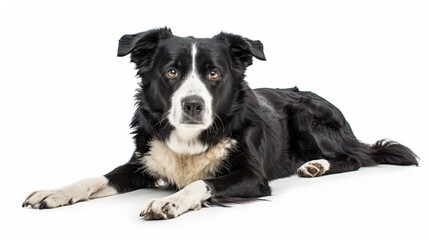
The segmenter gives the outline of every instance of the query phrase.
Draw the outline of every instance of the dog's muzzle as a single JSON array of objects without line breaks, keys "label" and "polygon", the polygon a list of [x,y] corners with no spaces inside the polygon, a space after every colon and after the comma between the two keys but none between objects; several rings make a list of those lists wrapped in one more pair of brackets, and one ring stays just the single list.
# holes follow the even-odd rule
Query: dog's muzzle
[{"label": "dog's muzzle", "polygon": [[203,120],[202,118],[205,108],[205,104],[203,98],[197,95],[194,95],[183,98],[181,104],[183,112],[181,120],[182,125],[183,124],[203,124]]}]

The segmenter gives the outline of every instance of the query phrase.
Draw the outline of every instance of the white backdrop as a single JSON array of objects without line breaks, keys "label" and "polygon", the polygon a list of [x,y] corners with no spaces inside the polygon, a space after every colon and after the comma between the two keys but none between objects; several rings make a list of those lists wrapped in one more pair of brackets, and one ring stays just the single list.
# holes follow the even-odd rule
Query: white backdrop
[{"label": "white backdrop", "polygon": [[[0,239],[23,239],[27,237],[38,239],[113,239],[122,236],[147,239],[172,237],[207,238],[260,238],[274,235],[270,232],[282,233],[285,239],[331,238],[338,239],[428,239],[427,223],[429,196],[427,158],[428,113],[429,103],[427,98],[429,74],[429,2],[425,0],[390,0],[330,1],[326,0],[286,1],[127,1],[29,1],[0,2],[0,181],[2,193],[0,199]],[[273,182],[273,196],[264,201],[225,208],[212,208],[186,214],[176,220],[149,222],[141,221],[137,216],[149,199],[172,193],[167,191],[142,190],[128,194],[82,203],[69,207],[43,211],[22,209],[20,205],[28,193],[36,189],[58,187],[86,177],[98,176],[127,161],[134,149],[128,127],[133,111],[133,95],[138,81],[129,58],[116,58],[117,42],[122,35],[169,25],[178,36],[210,37],[224,30],[264,42],[266,62],[255,61],[247,73],[247,79],[252,87],[297,87],[319,93],[341,109],[362,141],[372,143],[381,138],[391,138],[412,148],[421,158],[421,167],[380,166],[349,173],[313,179],[290,178]]]}]

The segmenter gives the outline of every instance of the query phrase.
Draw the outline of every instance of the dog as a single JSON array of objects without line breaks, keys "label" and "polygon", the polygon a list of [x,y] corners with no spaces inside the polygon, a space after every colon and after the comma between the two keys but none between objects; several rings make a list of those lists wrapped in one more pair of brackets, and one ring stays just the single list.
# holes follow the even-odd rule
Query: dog
[{"label": "dog", "polygon": [[418,165],[418,158],[409,148],[391,140],[381,140],[372,145],[359,142],[340,110],[323,98],[311,92],[301,91],[297,88],[279,89],[251,89],[245,79],[245,71],[252,63],[253,59],[266,60],[261,42],[230,33],[223,32],[210,38],[178,37],[167,27],[124,36],[119,40],[118,57],[130,55],[141,81],[135,97],[137,107],[130,126],[133,130],[135,149],[129,161],[103,176],[86,179],[58,189],[35,191],[28,196],[22,206],[41,209],[54,208],[73,204],[82,201],[124,193],[144,188],[173,187],[179,191],[169,196],[150,201],[140,214],[143,219],[169,219],[177,217],[191,210],[197,210],[209,203],[222,205],[259,199],[271,194],[269,181],[290,176],[296,173],[301,177],[314,177],[357,170],[362,167],[380,164],[409,165]]}]

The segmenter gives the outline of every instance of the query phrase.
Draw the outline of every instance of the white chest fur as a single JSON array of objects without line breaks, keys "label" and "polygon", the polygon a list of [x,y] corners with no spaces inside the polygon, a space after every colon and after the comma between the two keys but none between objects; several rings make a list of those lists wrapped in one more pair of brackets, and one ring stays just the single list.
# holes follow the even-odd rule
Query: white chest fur
[{"label": "white chest fur", "polygon": [[232,139],[225,139],[216,145],[199,154],[179,154],[171,150],[166,143],[156,140],[150,142],[150,151],[143,156],[141,160],[146,170],[152,174],[166,180],[170,183],[175,184],[178,188],[182,188],[195,181],[211,177],[215,174],[218,168],[226,157],[229,151],[234,148],[236,141]]}]

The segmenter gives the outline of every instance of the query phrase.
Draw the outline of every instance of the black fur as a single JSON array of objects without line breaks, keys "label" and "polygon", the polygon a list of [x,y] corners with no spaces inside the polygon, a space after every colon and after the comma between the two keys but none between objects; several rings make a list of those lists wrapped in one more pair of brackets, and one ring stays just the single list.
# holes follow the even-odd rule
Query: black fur
[{"label": "black fur", "polygon": [[[131,124],[135,135],[136,152],[143,154],[149,151],[148,142],[154,139],[165,141],[174,128],[164,116],[170,107],[169,99],[177,88],[178,84],[165,79],[162,74],[167,66],[173,65],[186,75],[191,43],[197,43],[200,49],[197,68],[212,67],[221,68],[224,78],[218,82],[204,82],[215,100],[213,106],[216,117],[211,127],[200,134],[199,141],[213,146],[226,136],[237,140],[238,144],[235,150],[229,153],[226,165],[219,169],[217,176],[205,180],[214,194],[212,201],[237,201],[237,199],[250,199],[270,195],[269,181],[293,175],[301,165],[313,159],[327,159],[332,167],[324,174],[329,174],[355,170],[361,167],[379,164],[418,165],[415,154],[407,147],[392,141],[382,140],[373,145],[364,144],[357,140],[343,115],[335,106],[312,92],[301,92],[297,88],[285,89],[258,89],[252,90],[244,80],[246,68],[252,64],[252,57],[265,61],[262,43],[233,34],[221,33],[209,39],[183,38],[174,36],[170,29],[163,28],[132,35],[124,35],[119,42],[118,56],[131,55],[131,60],[135,65],[142,82],[136,95],[137,109]],[[114,170],[106,176],[114,186],[122,192],[153,186],[156,177],[142,171],[133,171],[139,163],[134,156],[129,163]]]}]

